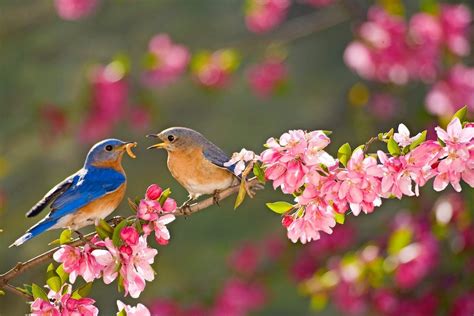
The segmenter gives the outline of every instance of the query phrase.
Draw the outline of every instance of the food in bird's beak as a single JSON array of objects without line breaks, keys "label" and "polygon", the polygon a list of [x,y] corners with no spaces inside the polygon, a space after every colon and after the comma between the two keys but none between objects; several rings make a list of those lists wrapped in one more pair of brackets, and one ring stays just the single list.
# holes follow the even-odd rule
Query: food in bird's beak
[{"label": "food in bird's beak", "polygon": [[136,142],[133,142],[125,144],[125,149],[127,153],[130,157],[134,159],[135,157],[136,159],[136,155],[133,153],[132,148],[136,147],[137,145],[137,143]]}]

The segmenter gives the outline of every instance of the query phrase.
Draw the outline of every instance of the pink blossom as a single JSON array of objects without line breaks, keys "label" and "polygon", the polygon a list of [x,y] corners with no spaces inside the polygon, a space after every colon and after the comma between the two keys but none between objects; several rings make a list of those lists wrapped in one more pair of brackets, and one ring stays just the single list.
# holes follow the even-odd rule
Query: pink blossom
[{"label": "pink blossom", "polygon": [[[410,196],[416,195],[413,190],[412,175],[408,167],[408,163],[405,156],[395,157],[388,157],[382,150],[377,152],[379,160],[382,164],[381,168],[383,173],[381,184],[381,192],[383,197],[388,198],[392,195],[400,199],[401,199],[403,195]],[[416,178],[414,174],[413,178]]]},{"label": "pink blossom", "polygon": [[117,300],[117,303],[118,311],[125,311],[126,315],[129,316],[151,316],[151,314],[147,307],[140,303],[135,306],[133,306],[127,305],[119,300]]},{"label": "pink blossom", "polygon": [[439,127],[436,128],[437,135],[446,144],[440,156],[441,160],[437,168],[439,173],[435,178],[434,187],[435,191],[441,191],[450,183],[457,192],[461,192],[460,180],[462,179],[472,187],[474,187],[474,127],[468,126],[463,128],[458,118],[454,118],[449,124],[446,131]]},{"label": "pink blossom", "polygon": [[256,33],[264,33],[278,26],[286,17],[290,2],[289,0],[247,0],[246,3],[245,13],[246,19],[246,24],[249,30]]},{"label": "pink blossom", "polygon": [[435,83],[425,98],[425,105],[430,113],[440,116],[449,116],[464,105],[468,105],[469,109],[474,109],[474,68],[467,67],[461,64],[457,64],[450,69],[443,79]]},{"label": "pink blossom", "polygon": [[474,314],[474,292],[472,291],[465,293],[461,294],[456,297],[453,305],[449,314],[451,316],[470,316]]},{"label": "pink blossom", "polygon": [[88,243],[82,247],[75,247],[68,245],[64,245],[54,253],[53,257],[56,262],[62,263],[65,272],[69,273],[69,279],[71,283],[75,282],[77,276],[81,276],[86,282],[90,282],[100,277],[103,266],[98,263],[92,253],[92,249]]},{"label": "pink blossom", "polygon": [[247,275],[251,275],[255,273],[258,267],[261,258],[259,249],[254,245],[250,243],[246,243],[233,251],[228,260],[229,266],[238,272]]},{"label": "pink blossom", "polygon": [[157,219],[159,215],[158,215],[162,208],[159,202],[155,200],[143,199],[142,199],[139,204],[137,210],[137,217],[144,220],[149,221],[153,221]]},{"label": "pink blossom", "polygon": [[260,309],[266,301],[266,290],[258,283],[249,283],[235,278],[227,281],[218,298],[217,299],[211,315],[216,316],[242,316],[247,315],[251,312]]},{"label": "pink blossom", "polygon": [[288,238],[295,243],[299,240],[300,242],[304,244],[313,240],[318,240],[320,237],[320,232],[322,231],[328,234],[332,234],[332,227],[334,227],[336,223],[333,212],[323,209],[316,204],[310,204],[305,207],[304,215],[300,217],[296,217],[288,227]]},{"label": "pink blossom", "polygon": [[287,77],[287,70],[285,66],[281,61],[277,60],[268,60],[261,64],[252,66],[248,72],[248,80],[253,91],[258,95],[262,97],[267,97],[277,92],[282,88],[286,81]]},{"label": "pink blossom", "polygon": [[166,214],[159,217],[151,222],[146,226],[143,227],[146,235],[147,235],[154,231],[155,235],[155,239],[157,243],[161,245],[167,245],[170,239],[170,234],[168,229],[166,225],[174,221],[175,220],[175,216],[171,214]]},{"label": "pink blossom", "polygon": [[244,170],[247,162],[258,160],[261,158],[253,152],[244,148],[239,152],[233,153],[232,157],[231,158],[228,162],[224,163],[224,166],[233,168],[234,172],[235,175],[239,176]]},{"label": "pink blossom", "polygon": [[149,52],[153,59],[148,71],[145,73],[144,78],[145,82],[150,85],[163,86],[171,83],[177,80],[178,77],[184,73],[190,60],[190,54],[188,50],[185,46],[173,43],[167,34],[158,34],[151,39],[149,45]]},{"label": "pink blossom", "polygon": [[196,54],[193,58],[191,69],[197,82],[205,88],[218,89],[224,88],[229,83],[231,74],[237,69],[239,62],[239,57],[236,51],[231,49],[224,49],[211,52],[206,52],[206,51]]},{"label": "pink blossom", "polygon": [[126,226],[128,227],[124,227],[120,232],[120,236],[123,241],[128,245],[130,246],[135,245],[138,243],[139,235],[137,231],[134,227],[130,226]]},{"label": "pink blossom", "polygon": [[410,137],[410,132],[406,126],[402,123],[398,125],[398,132],[393,135],[393,139],[397,142],[400,147],[404,147],[408,146],[421,136],[421,132],[416,135],[412,137]]},{"label": "pink blossom", "polygon": [[145,196],[148,200],[158,200],[161,195],[163,191],[161,187],[156,184],[152,184],[147,188]]},{"label": "pink blossom", "polygon": [[364,152],[360,148],[354,151],[347,165],[347,168],[342,170],[337,174],[337,178],[340,182],[340,185],[335,188],[338,193],[339,199],[348,201],[353,214],[357,216],[362,211],[366,213],[371,213],[375,207],[381,205],[381,200],[379,196],[381,188],[381,183],[380,178],[382,175],[382,171],[379,167],[375,158],[371,157],[364,157]]},{"label": "pink blossom", "polygon": [[175,200],[171,198],[168,197],[165,201],[162,206],[162,211],[165,212],[170,213],[175,211],[177,207],[177,204]]},{"label": "pink blossom", "polygon": [[61,313],[58,307],[57,307],[52,303],[48,301],[44,301],[43,299],[39,298],[38,298],[32,303],[31,308],[31,315],[34,316],[61,316]]},{"label": "pink blossom", "polygon": [[440,18],[442,27],[444,34],[444,40],[447,46],[450,50],[453,53],[460,56],[465,56],[469,54],[470,50],[468,35],[469,26],[472,20],[470,8],[462,4],[451,5],[447,4],[441,5]]},{"label": "pink blossom", "polygon": [[87,16],[91,14],[96,8],[98,4],[98,0],[55,0],[55,6],[57,13],[62,19],[69,20],[77,20]]}]

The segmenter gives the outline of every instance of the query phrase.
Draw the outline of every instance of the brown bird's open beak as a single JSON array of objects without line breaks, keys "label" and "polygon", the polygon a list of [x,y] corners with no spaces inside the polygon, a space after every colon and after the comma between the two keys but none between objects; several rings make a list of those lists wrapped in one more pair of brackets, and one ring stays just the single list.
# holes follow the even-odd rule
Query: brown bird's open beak
[{"label": "brown bird's open beak", "polygon": [[[148,147],[147,149],[162,149],[166,148],[166,143],[162,142],[164,143],[159,143]],[[148,138],[158,138],[160,137],[156,134],[149,134],[145,136]]]},{"label": "brown bird's open beak", "polygon": [[122,144],[122,149],[126,151],[126,152],[131,158],[135,159],[136,157],[137,156],[133,153],[132,148],[133,148],[137,146],[137,143],[135,142],[128,142],[123,145]]}]

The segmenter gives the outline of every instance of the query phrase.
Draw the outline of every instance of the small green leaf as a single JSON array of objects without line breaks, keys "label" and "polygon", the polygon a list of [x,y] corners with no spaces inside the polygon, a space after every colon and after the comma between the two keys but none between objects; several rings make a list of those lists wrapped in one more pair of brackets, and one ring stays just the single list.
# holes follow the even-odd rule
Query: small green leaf
[{"label": "small green leaf", "polygon": [[335,215],[335,219],[338,224],[344,224],[345,220],[345,214],[337,213]]},{"label": "small green leaf", "polygon": [[462,123],[465,118],[465,117],[467,113],[467,106],[465,106],[460,109],[453,115],[453,120],[456,116],[460,121]]},{"label": "small green leaf", "polygon": [[122,309],[118,314],[117,312],[117,316],[127,316],[127,314],[125,310],[126,309]]},{"label": "small green leaf", "polygon": [[128,224],[128,220],[124,219],[116,226],[114,230],[112,239],[113,243],[115,246],[119,246],[121,241],[120,234],[121,230]]},{"label": "small green leaf", "polygon": [[345,143],[339,148],[337,153],[337,157],[344,167],[346,165],[350,158],[352,154],[352,150],[350,145],[349,143]]},{"label": "small green leaf", "polygon": [[77,296],[80,298],[87,297],[89,294],[92,288],[93,284],[93,282],[88,282],[90,283],[86,283],[80,287],[75,291],[74,292],[73,297],[75,293],[76,298]]},{"label": "small green leaf", "polygon": [[52,263],[48,266],[46,276],[47,281],[45,282],[48,284],[49,288],[56,292],[58,292],[60,289],[62,285],[61,279],[57,274],[54,266]]},{"label": "small green leaf", "polygon": [[37,285],[34,283],[33,283],[31,288],[33,297],[35,299],[40,298],[45,301],[49,301],[49,299],[47,295],[42,288]]},{"label": "small green leaf", "polygon": [[100,226],[96,226],[95,228],[97,233],[102,240],[104,240],[111,237],[112,235],[107,232],[101,227]]},{"label": "small green leaf", "polygon": [[417,147],[426,140],[427,132],[425,129],[418,138],[411,143],[409,147],[411,151]]},{"label": "small green leaf", "polygon": [[245,180],[242,180],[240,185],[238,194],[234,204],[234,210],[238,208],[243,202],[245,198],[246,194],[245,184]]},{"label": "small green leaf", "polygon": [[33,296],[32,291],[32,286],[29,284],[25,284],[23,286],[25,287],[21,288],[17,288],[19,289],[23,292],[32,296]]},{"label": "small green leaf", "polygon": [[103,219],[100,219],[99,222],[99,226],[105,231],[110,234],[112,234],[114,230],[112,226]]},{"label": "small green leaf", "polygon": [[62,284],[63,284],[68,280],[69,276],[69,274],[68,273],[64,271],[63,265],[61,263],[56,270],[57,275],[58,275],[61,280]]},{"label": "small green leaf", "polygon": [[0,290],[0,296],[4,296],[5,294],[6,293],[2,290]]},{"label": "small green leaf", "polygon": [[333,132],[329,130],[322,130],[322,131],[326,136],[330,136]]},{"label": "small green leaf", "polygon": [[70,243],[73,240],[72,235],[72,231],[68,229],[66,229],[61,232],[59,240],[61,245],[64,244]]},{"label": "small green leaf", "polygon": [[161,194],[158,201],[161,204],[159,205],[163,205],[166,200],[170,195],[172,193],[170,188],[168,188],[164,190]]},{"label": "small green leaf", "polygon": [[389,152],[392,156],[396,156],[400,155],[401,150],[396,141],[392,138],[390,138],[387,144],[387,148]]},{"label": "small green leaf", "polygon": [[56,239],[48,243],[48,246],[56,245],[60,245],[60,239]]},{"label": "small green leaf", "polygon": [[264,172],[261,167],[258,163],[255,163],[253,167],[253,172],[256,177],[257,177],[258,181],[262,183],[263,185],[265,182],[265,177]]},{"label": "small green leaf", "polygon": [[292,209],[293,209],[294,206],[291,204],[287,202],[283,201],[276,201],[278,202],[266,203],[266,205],[267,207],[274,212],[278,214],[282,214],[286,213]]}]

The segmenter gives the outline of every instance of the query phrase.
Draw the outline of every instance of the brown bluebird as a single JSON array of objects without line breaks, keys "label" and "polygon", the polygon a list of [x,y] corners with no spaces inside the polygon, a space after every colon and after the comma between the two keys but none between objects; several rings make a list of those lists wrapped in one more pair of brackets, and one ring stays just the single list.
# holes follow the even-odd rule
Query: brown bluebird
[{"label": "brown bluebird", "polygon": [[165,149],[168,153],[167,165],[172,175],[189,193],[189,198],[184,205],[185,205],[202,195],[214,195],[215,202],[218,203],[218,193],[241,182],[234,172],[234,166],[224,166],[230,159],[220,148],[208,140],[201,134],[191,129],[182,127],[171,127],[157,134],[146,135],[152,137],[158,138],[163,142],[149,147],[147,149],[158,148]]}]

